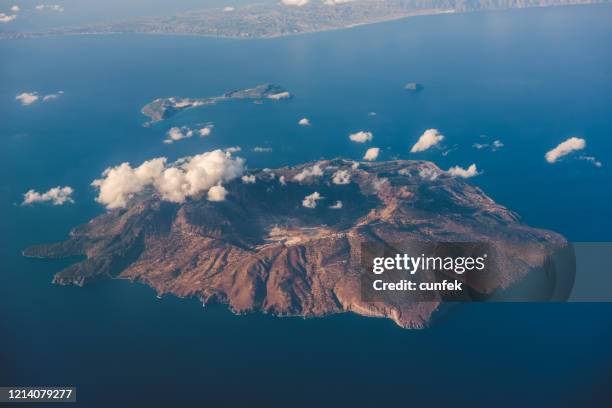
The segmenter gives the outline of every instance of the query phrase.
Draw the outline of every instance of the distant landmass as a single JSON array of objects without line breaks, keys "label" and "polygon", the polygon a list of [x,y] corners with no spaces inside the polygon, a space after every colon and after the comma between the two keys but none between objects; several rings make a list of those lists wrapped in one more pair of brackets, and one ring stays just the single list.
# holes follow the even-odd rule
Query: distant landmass
[{"label": "distant landmass", "polygon": [[203,195],[179,204],[162,201],[151,192],[134,195],[126,209],[110,211],[73,230],[68,241],[30,247],[24,251],[24,256],[44,258],[83,256],[87,258],[54,275],[54,283],[84,285],[104,279],[119,278],[141,282],[154,288],[159,295],[172,294],[181,297],[198,297],[203,303],[218,302],[226,304],[236,313],[259,311],[284,316],[320,316],[348,312],[368,316],[389,318],[406,329],[426,326],[442,300],[418,302],[393,298],[376,302],[364,302],[360,286],[360,256],[363,243],[422,242],[487,242],[495,248],[501,273],[472,288],[477,293],[492,293],[528,278],[550,261],[551,254],[563,253],[568,244],[560,234],[523,225],[514,213],[496,203],[478,188],[441,170],[429,161],[394,161],[374,163],[357,163],[349,160],[335,159],[302,164],[294,167],[248,171],[244,176],[223,184],[228,193],[225,201],[211,202]]},{"label": "distant landmass", "polygon": [[37,32],[6,32],[0,33],[1,38],[14,38],[50,35],[105,34],[124,33],[171,34],[240,38],[268,38],[339,29],[421,15],[468,12],[490,10],[584,4],[607,3],[609,0],[359,0],[339,2],[313,0],[300,7],[269,3],[209,9],[182,13],[164,17],[155,17],[77,27],[70,27]]},{"label": "distant landmass", "polygon": [[199,106],[213,105],[226,100],[240,100],[249,99],[257,101],[264,99],[278,100],[291,98],[291,94],[278,85],[270,84],[264,84],[251,88],[231,91],[219,96],[203,98],[188,98],[176,96],[156,99],[143,107],[141,112],[151,119],[147,124],[148,125],[171,117],[182,111]]}]

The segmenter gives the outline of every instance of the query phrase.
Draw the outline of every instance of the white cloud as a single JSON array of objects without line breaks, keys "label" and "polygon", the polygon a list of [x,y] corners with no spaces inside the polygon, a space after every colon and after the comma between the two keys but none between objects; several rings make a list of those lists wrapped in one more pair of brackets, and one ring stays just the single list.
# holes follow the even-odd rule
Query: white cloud
[{"label": "white cloud", "polygon": [[[190,157],[182,158],[171,164],[167,164],[167,159],[163,157],[146,161],[136,168],[132,168],[128,162],[105,170],[102,178],[93,181],[91,185],[100,190],[96,200],[110,209],[126,207],[132,197],[146,190],[156,193],[162,200],[181,203],[187,198],[209,190],[213,187],[241,176],[244,170],[244,160],[240,158],[233,158],[230,152],[219,150],[215,150]],[[213,199],[221,196],[222,192],[218,187],[213,193]]]},{"label": "white cloud", "polygon": [[38,101],[40,97],[39,98],[38,92],[25,92],[18,95],[17,95],[15,99],[19,101],[23,106],[27,106],[32,104]]},{"label": "white cloud", "polygon": [[412,153],[421,152],[426,150],[433,146],[437,145],[439,143],[444,139],[444,135],[440,134],[440,132],[436,129],[428,129],[422,134],[418,140],[413,146],[410,151]]},{"label": "white cloud", "polygon": [[294,176],[294,180],[299,182],[303,181],[308,178],[313,177],[318,177],[323,175],[323,172],[319,165],[313,165],[315,166],[305,168],[299,173]]},{"label": "white cloud", "polygon": [[376,191],[380,191],[388,182],[388,179],[386,178],[377,178],[372,181],[372,186]]},{"label": "white cloud", "polygon": [[499,140],[496,140],[491,143],[473,143],[472,147],[479,150],[484,149],[488,149],[493,152],[494,152],[504,147],[504,143]]},{"label": "white cloud", "polygon": [[369,161],[373,161],[377,159],[379,155],[380,149],[376,147],[372,148],[369,148],[366,152],[363,158],[365,160]]},{"label": "white cloud", "polygon": [[241,179],[244,184],[254,184],[256,181],[256,176],[254,175],[243,175]]},{"label": "white cloud", "polygon": [[265,168],[264,167],[263,171],[268,179],[270,180],[274,180],[276,176],[276,174],[271,170],[273,169]]},{"label": "white cloud", "polygon": [[309,3],[310,0],[281,0],[281,4],[288,6],[296,6],[300,7],[305,5]]},{"label": "white cloud", "polygon": [[59,187],[52,188],[46,192],[40,193],[32,189],[26,192],[23,196],[23,200],[22,205],[28,205],[36,203],[45,202],[50,202],[54,205],[62,205],[68,203],[75,203],[71,196],[74,190],[71,187],[67,186],[62,187],[58,186]]},{"label": "white cloud", "polygon": [[317,201],[322,200],[323,198],[319,193],[315,191],[315,192],[305,197],[302,202],[302,205],[307,208],[312,208],[312,209],[317,207]]},{"label": "white cloud", "polygon": [[[129,199],[136,194],[141,192],[148,186],[152,185],[161,178],[166,168],[166,158],[158,158],[143,162],[138,168],[132,168],[129,163],[123,163],[118,166],[106,169],[103,173],[103,178],[92,181],[92,185],[100,190],[96,199],[99,203],[103,204],[109,209],[126,207]],[[181,172],[174,168],[175,172]]]},{"label": "white cloud", "polygon": [[342,4],[348,3],[353,1],[355,0],[323,0],[323,3],[326,5],[332,6]]},{"label": "white cloud", "polygon": [[479,174],[479,173],[475,164],[471,164],[467,169],[465,169],[459,166],[455,166],[450,168],[450,169],[446,172],[452,176],[466,178],[470,178],[475,176]]},{"label": "white cloud", "polygon": [[226,189],[221,185],[215,185],[208,190],[207,197],[208,201],[215,202],[217,202],[224,201],[228,193]]},{"label": "white cloud", "polygon": [[410,175],[411,172],[410,171],[408,168],[401,168],[403,169],[398,170],[398,174],[401,175],[407,176]]},{"label": "white cloud", "polygon": [[63,91],[59,91],[53,94],[49,94],[41,97],[38,92],[34,91],[35,92],[25,92],[17,95],[15,99],[17,100],[24,106],[30,105],[40,100],[44,102],[48,102],[56,99],[65,93]]},{"label": "white cloud", "polygon": [[14,15],[9,15],[2,13],[0,13],[0,23],[7,23],[12,21],[16,19],[17,17],[17,15],[13,14]]},{"label": "white cloud", "polygon": [[311,123],[308,118],[303,118],[299,120],[298,124],[302,126],[310,126],[311,124]]},{"label": "white cloud", "polygon": [[341,209],[343,208],[343,204],[342,201],[335,201],[337,202],[329,207],[329,208],[334,209]]},{"label": "white cloud", "polygon": [[57,99],[63,94],[63,91],[59,91],[58,93],[45,95],[43,98],[43,102],[47,102],[50,101]]},{"label": "white cloud", "polygon": [[582,160],[589,162],[594,165],[594,166],[599,168],[603,165],[601,161],[597,160],[595,157],[591,156],[580,156],[579,159]]},{"label": "white cloud", "polygon": [[354,142],[360,143],[364,143],[372,140],[374,135],[370,132],[363,131],[359,131],[359,132],[352,134],[349,135],[349,139]]},{"label": "white cloud", "polygon": [[369,112],[368,115],[369,116],[376,116],[377,114],[378,113],[371,111],[373,112]]},{"label": "white cloud", "polygon": [[278,100],[287,99],[291,97],[291,95],[289,92],[285,91],[283,92],[282,92],[274,94],[270,94],[267,96],[269,99]]},{"label": "white cloud", "polygon": [[439,175],[439,172],[433,168],[426,167],[419,170],[419,176],[423,179],[430,181],[433,181],[437,179]]},{"label": "white cloud", "polygon": [[48,4],[50,5],[44,4],[40,4],[35,7],[36,10],[41,11],[46,11],[44,10],[59,12],[64,12],[64,7],[56,4]]},{"label": "white cloud", "polygon": [[[423,167],[419,169],[418,174],[423,180],[433,181],[437,179],[441,173],[436,167]],[[408,168],[403,168],[398,171],[399,175],[407,176],[411,175],[411,170]]]},{"label": "white cloud", "polygon": [[231,12],[235,10],[235,8],[231,6],[227,6],[223,8],[223,11],[227,12]]},{"label": "white cloud", "polygon": [[546,153],[545,158],[548,163],[554,163],[561,158],[575,151],[581,150],[586,147],[586,142],[583,138],[571,137],[558,145],[553,149]]},{"label": "white cloud", "polygon": [[17,5],[13,5],[10,10],[14,13],[18,13],[20,11],[20,7]]},{"label": "white cloud", "polygon": [[272,152],[273,149],[268,147],[258,147],[260,146],[253,148],[253,152],[262,153],[268,152]]},{"label": "white cloud", "polygon": [[447,156],[451,153],[456,150],[458,150],[458,146],[456,145],[452,147],[447,149],[442,152],[442,156],[446,157]]},{"label": "white cloud", "polygon": [[208,125],[200,129],[199,130],[198,132],[200,137],[206,137],[211,135],[212,131],[214,126],[211,124]]},{"label": "white cloud", "polygon": [[332,180],[334,184],[341,185],[349,184],[351,182],[351,178],[350,173],[346,170],[339,170],[334,173]]},{"label": "white cloud", "polygon": [[[171,144],[174,142],[179,141],[183,139],[190,138],[194,136],[196,132],[192,129],[186,126],[181,127],[172,127],[167,133],[167,137],[163,142],[167,144]],[[212,134],[213,125],[208,125],[198,130],[197,129],[197,134],[201,137],[206,137]]]},{"label": "white cloud", "polygon": [[185,127],[173,127],[169,129],[167,133],[167,138],[163,142],[167,144],[171,144],[182,139],[191,138],[194,134],[193,130],[189,128],[184,126]]},{"label": "white cloud", "polygon": [[242,150],[240,146],[235,146],[233,147],[229,147],[225,149],[225,153],[226,152],[231,154],[239,152]]}]

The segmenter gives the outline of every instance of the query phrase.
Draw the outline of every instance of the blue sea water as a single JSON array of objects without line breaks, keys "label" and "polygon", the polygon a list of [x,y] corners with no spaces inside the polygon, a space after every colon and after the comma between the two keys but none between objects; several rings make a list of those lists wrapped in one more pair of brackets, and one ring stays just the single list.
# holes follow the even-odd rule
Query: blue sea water
[{"label": "blue sea water", "polygon": [[[71,228],[102,212],[90,184],[106,167],[128,161],[134,165],[153,157],[175,158],[238,144],[250,167],[272,167],[337,156],[359,159],[367,147],[381,147],[380,159],[415,158],[432,160],[443,168],[474,163],[484,172],[472,180],[496,200],[518,212],[527,224],[560,232],[573,241],[610,241],[612,185],[612,123],[612,7],[606,5],[421,17],[341,31],[270,40],[241,41],[173,36],[54,37],[0,42],[0,174],[0,385],[77,385],[80,405],[90,407],[149,405],[193,406],[196,401],[214,406],[262,402],[372,405],[376,402],[419,405],[462,404],[509,406],[536,402],[548,405],[601,404],[610,397],[612,358],[612,304],[465,304],[441,315],[433,327],[420,331],[402,330],[389,321],[345,315],[317,319],[279,318],[257,314],[236,317],[220,306],[202,308],[195,299],[157,298],[151,289],[117,280],[83,288],[51,286],[52,274],[71,262],[24,259],[19,252],[28,245],[64,239]],[[280,84],[295,94],[294,100],[275,103],[229,103],[193,110],[150,128],[142,127],[141,106],[159,96],[210,96],[267,82]],[[75,187],[75,205],[20,207],[21,195],[30,188],[45,190],[58,184]],[[544,162],[543,153],[572,135],[587,139],[586,153],[603,162],[601,169],[574,157],[552,165]],[[208,122],[216,124],[212,136],[162,144],[168,127]],[[409,155],[410,147],[425,129],[438,128],[446,137],[447,156],[439,150]],[[47,94],[64,90],[59,100],[22,107],[13,98],[28,90]],[[360,130],[373,131],[374,141],[364,146],[349,142],[347,134]],[[472,144],[501,139],[505,146],[497,152],[473,149]],[[425,84],[423,93],[407,93],[402,86],[411,80]],[[252,153],[254,146],[272,147],[271,153]],[[309,117],[313,127],[296,126],[301,117]]]}]

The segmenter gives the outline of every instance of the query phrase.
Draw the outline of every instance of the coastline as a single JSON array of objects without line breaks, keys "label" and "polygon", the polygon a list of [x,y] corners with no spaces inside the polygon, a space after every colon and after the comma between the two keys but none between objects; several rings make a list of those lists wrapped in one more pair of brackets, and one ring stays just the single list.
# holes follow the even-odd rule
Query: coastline
[{"label": "coastline", "polygon": [[[494,12],[502,12],[518,10],[588,6],[599,5],[610,5],[609,1],[580,2],[559,4],[533,5],[514,7],[494,8],[467,10],[459,10],[455,8],[439,9],[435,8],[431,9],[410,11],[403,14],[385,18],[381,18],[334,27],[306,30],[298,32],[248,36],[215,34],[187,32],[178,30],[174,31],[135,30],[93,30],[92,28],[101,26],[101,24],[85,26],[66,27],[44,31],[14,32],[0,32],[0,40],[14,40],[40,38],[44,37],[91,36],[136,35],[167,36],[173,36],[210,38],[230,40],[267,40],[345,30],[366,26],[419,17],[452,14],[468,14]],[[108,25],[121,24],[117,22],[107,22]],[[131,23],[138,24],[140,19]]]}]

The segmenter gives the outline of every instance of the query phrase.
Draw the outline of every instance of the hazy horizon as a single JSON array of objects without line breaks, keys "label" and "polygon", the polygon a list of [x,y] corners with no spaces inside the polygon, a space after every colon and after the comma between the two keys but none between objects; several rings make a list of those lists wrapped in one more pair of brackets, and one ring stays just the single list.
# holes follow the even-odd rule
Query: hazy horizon
[{"label": "hazy horizon", "polygon": [[[93,0],[0,0],[0,13],[7,15],[16,15],[15,19],[9,22],[0,23],[0,32],[46,29],[66,26],[97,23],[145,17],[151,17],[209,8],[238,6],[257,3],[274,3],[276,0],[183,0],[179,2],[170,0],[106,0],[102,2]],[[56,8],[35,9],[38,5],[60,6]],[[10,9],[15,6],[19,7],[19,11],[15,12]]]}]

